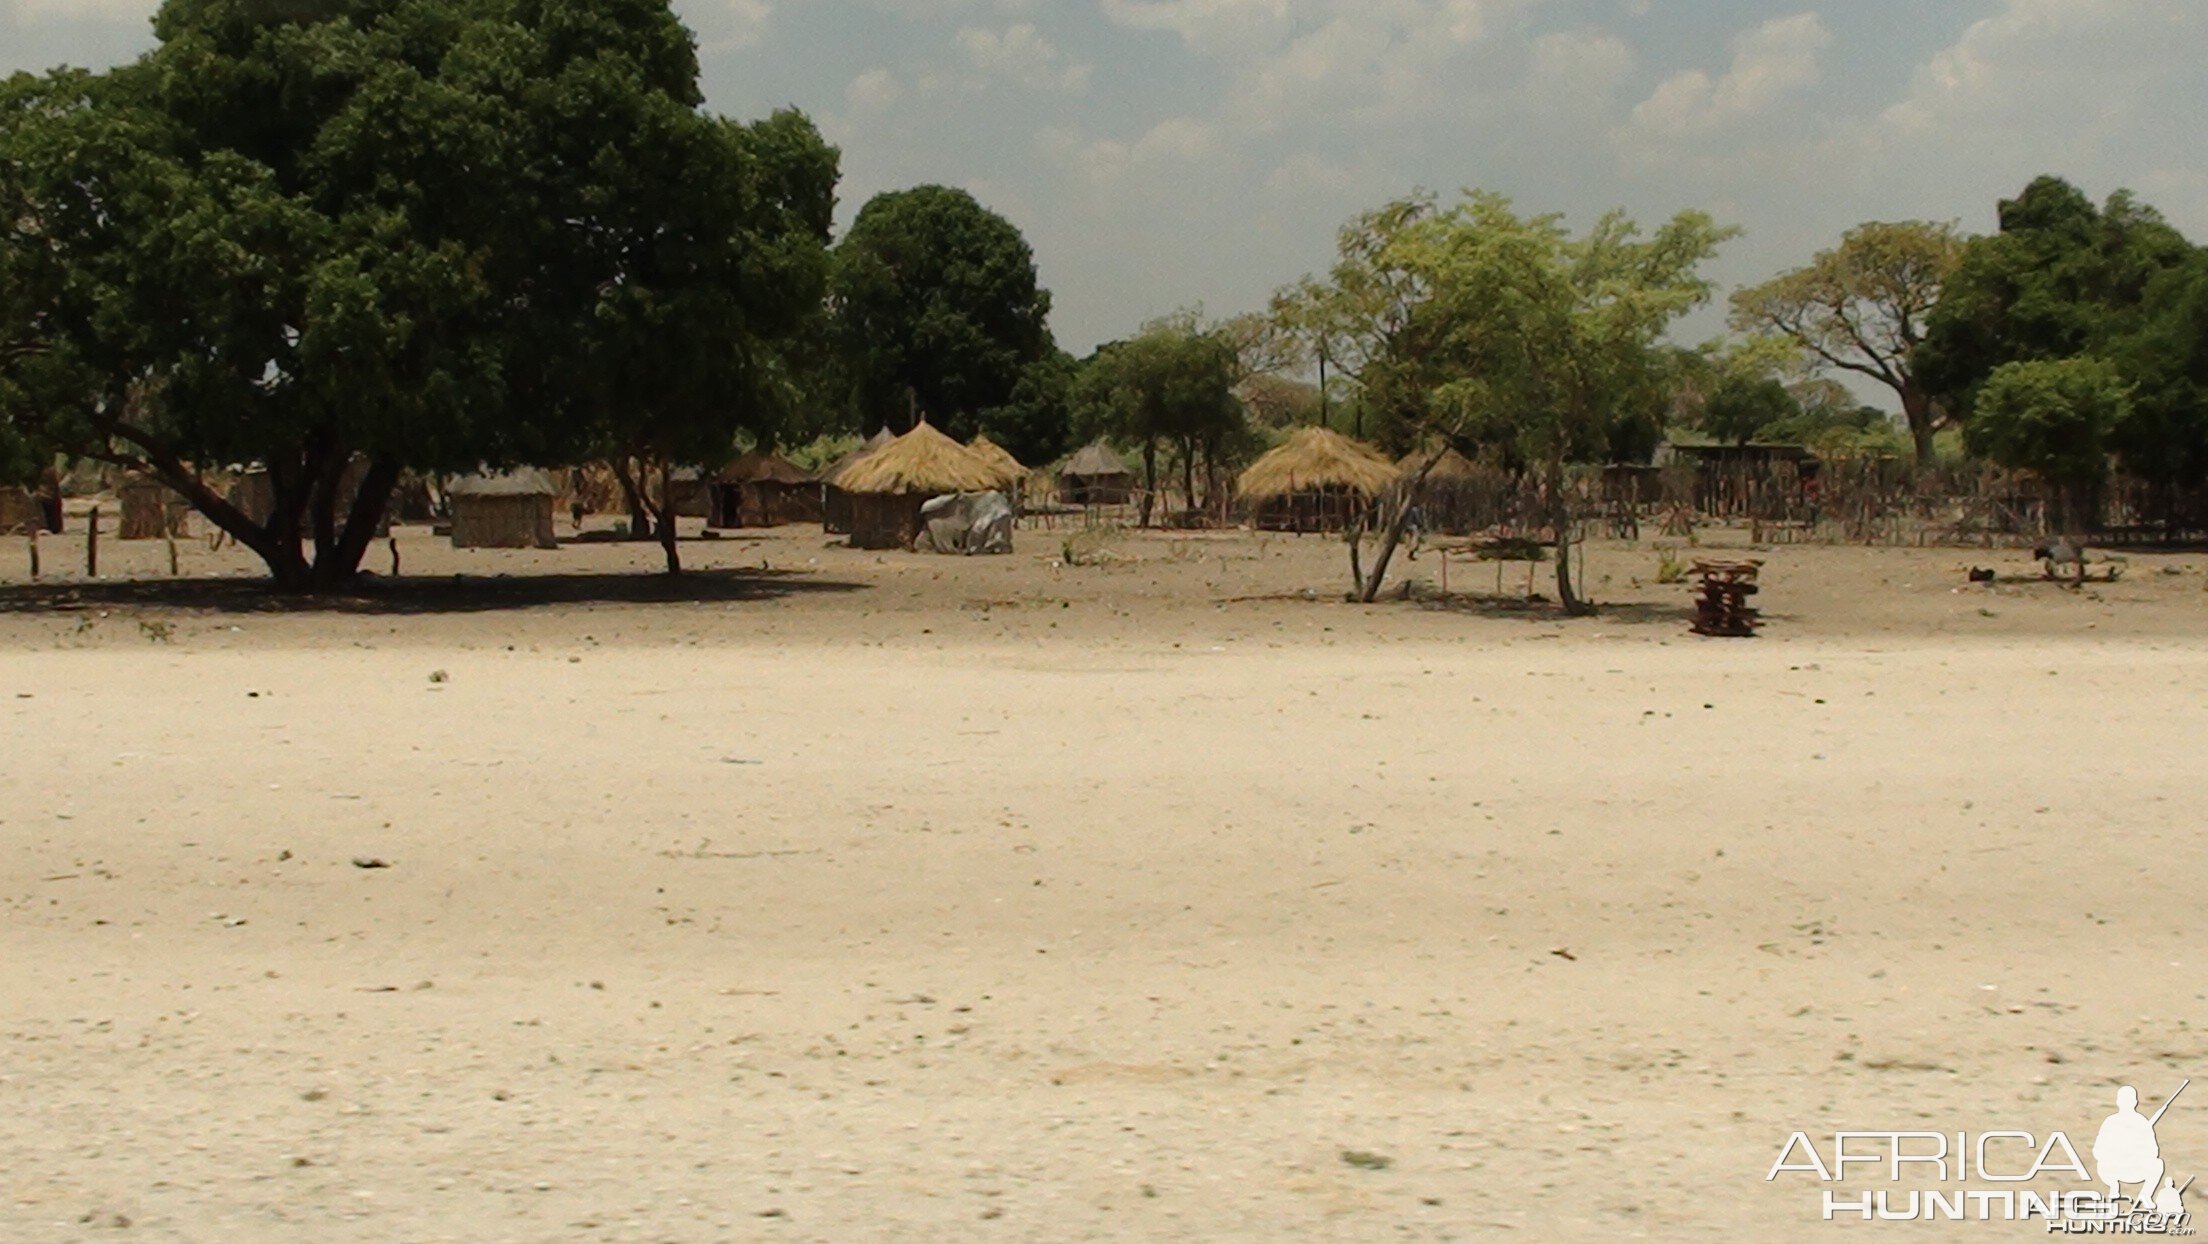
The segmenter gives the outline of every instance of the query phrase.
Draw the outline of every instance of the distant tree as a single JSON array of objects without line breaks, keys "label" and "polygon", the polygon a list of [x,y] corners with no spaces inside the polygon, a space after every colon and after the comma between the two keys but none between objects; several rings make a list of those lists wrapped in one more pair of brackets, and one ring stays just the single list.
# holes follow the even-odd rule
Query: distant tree
[{"label": "distant tree", "polygon": [[1737,375],[1722,379],[1708,397],[1702,416],[1702,428],[1712,435],[1742,445],[1758,438],[1767,429],[1799,418],[1802,412],[1801,405],[1784,383],[1774,378],[1753,379]]},{"label": "distant tree", "polygon": [[1438,211],[1438,199],[1421,191],[1351,219],[1337,234],[1337,260],[1324,279],[1310,275],[1274,294],[1269,315],[1279,338],[1292,345],[1318,374],[1320,405],[1317,422],[1329,423],[1338,387],[1348,388],[1349,434],[1362,438],[1372,432],[1391,442],[1406,442],[1424,416],[1422,388],[1408,378],[1422,365],[1411,317],[1425,295],[1421,274],[1405,266],[1401,241]]},{"label": "distant tree", "polygon": [[1417,488],[1446,447],[1499,449],[1540,471],[1558,541],[1557,581],[1561,605],[1571,614],[1589,611],[1572,582],[1571,534],[1574,522],[1566,464],[1605,460],[1618,437],[1659,428],[1669,401],[1670,363],[1661,337],[1677,318],[1708,299],[1710,287],[1700,268],[1731,233],[1699,213],[1682,213],[1645,238],[1623,213],[1607,214],[1584,235],[1572,237],[1558,216],[1519,216],[1500,195],[1474,193],[1448,208],[1419,209],[1415,199],[1381,211],[1376,218],[1406,221],[1376,253],[1362,251],[1362,229],[1344,231],[1345,243],[1360,247],[1353,269],[1387,272],[1386,285],[1404,299],[1400,319],[1365,365],[1363,384],[1395,394],[1390,406],[1401,416],[1416,412],[1419,433],[1436,438],[1412,480],[1389,507],[1375,563],[1368,574],[1360,561],[1361,534],[1351,534],[1352,569],[1360,599],[1376,598]]},{"label": "distant tree", "polygon": [[1960,260],[1963,244],[1953,225],[1927,222],[1866,223],[1848,231],[1837,248],[1818,254],[1808,266],[1734,294],[1732,320],[1737,330],[1790,337],[1824,365],[1869,377],[1892,389],[1898,398],[1920,462],[1931,461],[1934,435],[1946,418],[1930,390],[1918,377],[1912,355],[1924,335],[1926,319]]},{"label": "distant tree", "polygon": [[[448,0],[264,6],[240,0],[169,0],[155,18],[156,50],[112,72],[13,77],[0,90],[0,441],[153,473],[262,560],[285,588],[324,588],[352,578],[402,467],[456,473],[482,466],[571,461],[621,428],[653,444],[683,445],[705,427],[722,434],[745,418],[784,308],[813,295],[799,251],[818,248],[807,203],[835,173],[808,125],[786,118],[751,131],[700,111],[694,42],[663,0]],[[275,498],[265,521],[240,512],[207,484],[208,466],[265,463]]]},{"label": "distant tree", "polygon": [[1244,412],[1233,391],[1238,369],[1234,344],[1217,333],[1193,330],[1188,322],[1167,321],[1152,325],[1134,339],[1104,346],[1085,364],[1075,386],[1075,401],[1084,435],[1105,435],[1140,448],[1146,486],[1139,521],[1149,527],[1158,483],[1158,457],[1161,446],[1179,449],[1188,496],[1194,499],[1194,464],[1202,457],[1211,457],[1244,427]]},{"label": "distant tree", "polygon": [[2001,465],[2036,472],[2054,488],[2059,501],[2058,528],[2077,532],[2092,525],[2092,497],[2106,475],[2111,434],[2130,416],[2130,399],[2114,367],[2089,357],[2003,364],[1981,387],[1966,433],[1970,449]]},{"label": "distant tree", "polygon": [[838,337],[862,421],[904,430],[920,415],[962,441],[982,430],[983,412],[1008,406],[1029,367],[1050,357],[1054,347],[1047,323],[1052,298],[1039,286],[1032,251],[1016,227],[962,190],[925,186],[879,195],[864,206],[835,253],[832,295]]},{"label": "distant tree", "polygon": [[2208,366],[2197,318],[2203,255],[2151,208],[2120,191],[2099,207],[2067,181],[2043,176],[2000,205],[2000,231],[1970,242],[1916,356],[1921,376],[1960,418],[1972,419],[1985,384],[2008,363],[2091,357],[2112,363],[2132,395],[2131,413],[2110,436],[2129,471],[2161,487],[2196,486],[2208,471],[2208,411],[2201,406],[2199,379]]}]

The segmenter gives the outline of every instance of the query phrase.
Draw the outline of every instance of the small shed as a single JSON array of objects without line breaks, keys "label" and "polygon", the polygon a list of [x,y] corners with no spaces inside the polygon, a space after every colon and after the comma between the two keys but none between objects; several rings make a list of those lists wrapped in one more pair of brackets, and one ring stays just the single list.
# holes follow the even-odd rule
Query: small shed
[{"label": "small shed", "polygon": [[1000,474],[998,469],[923,420],[912,431],[847,465],[829,481],[852,500],[851,546],[859,549],[911,548],[923,528],[921,509],[931,498],[955,493],[995,491]]},{"label": "small shed", "polygon": [[709,525],[718,528],[764,527],[823,521],[821,490],[816,477],[777,454],[753,450],[739,458],[715,477]]},{"label": "small shed", "polygon": [[1244,471],[1238,482],[1238,494],[1249,507],[1252,523],[1260,529],[1321,532],[1345,530],[1372,500],[1397,482],[1399,467],[1370,446],[1320,426],[1300,429]]},{"label": "small shed", "polygon": [[451,507],[451,541],[454,548],[514,548],[547,549],[558,547],[554,531],[554,505],[559,489],[547,473],[532,467],[504,472],[475,474],[454,481],[447,491]]},{"label": "small shed", "polygon": [[666,493],[673,514],[679,517],[710,519],[713,509],[714,475],[695,467],[674,467],[667,472]]},{"label": "small shed", "polygon": [[1058,472],[1060,498],[1065,504],[1087,506],[1115,506],[1129,504],[1132,498],[1135,477],[1130,467],[1100,439],[1077,451]]},{"label": "small shed", "polygon": [[116,490],[120,513],[118,538],[126,540],[155,539],[181,532],[189,507],[183,498],[152,476],[134,473],[125,477]]},{"label": "small shed", "polygon": [[876,434],[821,472],[822,521],[827,534],[849,534],[852,529],[854,506],[852,495],[834,483],[841,473],[859,461],[889,444],[897,438],[884,425]]}]

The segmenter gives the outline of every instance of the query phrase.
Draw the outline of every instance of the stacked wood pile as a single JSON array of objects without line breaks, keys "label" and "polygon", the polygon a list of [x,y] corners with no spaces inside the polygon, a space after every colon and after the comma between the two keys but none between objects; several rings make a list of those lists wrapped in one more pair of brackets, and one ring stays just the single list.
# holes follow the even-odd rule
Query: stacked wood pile
[{"label": "stacked wood pile", "polygon": [[1691,630],[1696,634],[1718,637],[1752,637],[1760,625],[1760,611],[1750,606],[1747,600],[1759,591],[1758,576],[1762,562],[1758,560],[1697,560],[1691,570],[1700,582],[1696,618]]}]

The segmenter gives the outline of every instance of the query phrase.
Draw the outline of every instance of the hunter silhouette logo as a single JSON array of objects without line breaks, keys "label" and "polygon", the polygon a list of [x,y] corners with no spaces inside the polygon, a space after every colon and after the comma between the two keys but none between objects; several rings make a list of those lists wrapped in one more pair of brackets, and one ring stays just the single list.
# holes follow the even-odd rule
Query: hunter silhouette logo
[{"label": "hunter silhouette logo", "polygon": [[[2055,1234],[2192,1235],[2194,1230],[2183,1200],[2193,1178],[2179,1182],[2164,1154],[2157,1128],[2191,1082],[2187,1079],[2166,1097],[2151,1115],[2141,1112],[2138,1089],[2124,1084],[2114,1095],[2115,1110],[2100,1123],[2086,1158],[2066,1133],[2001,1129],[1982,1131],[1835,1131],[1826,1146],[1800,1130],[1791,1134],[1765,1177],[1769,1182],[1791,1173],[1813,1175],[1820,1185],[1824,1220],[1892,1221],[2036,1221]],[[1842,1191],[1835,1186],[1852,1182],[1908,1183],[1914,1187]]]}]

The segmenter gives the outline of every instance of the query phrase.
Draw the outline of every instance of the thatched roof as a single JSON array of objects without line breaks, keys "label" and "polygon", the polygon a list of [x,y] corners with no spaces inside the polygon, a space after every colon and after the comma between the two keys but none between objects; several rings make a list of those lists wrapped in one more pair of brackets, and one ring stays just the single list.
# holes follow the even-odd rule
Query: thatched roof
[{"label": "thatched roof", "polygon": [[818,474],[819,479],[832,484],[845,469],[897,439],[884,425],[870,438],[832,463]]},{"label": "thatched roof", "polygon": [[[1427,480],[1436,481],[1477,478],[1479,472],[1475,464],[1452,446],[1446,450],[1427,476]],[[1434,446],[1429,445],[1402,456],[1397,463],[1399,473],[1406,478],[1415,474],[1432,452]]]},{"label": "thatched roof", "polygon": [[985,434],[976,436],[968,446],[969,450],[998,472],[999,479],[998,488],[1008,488],[1019,484],[1026,478],[1027,470],[1011,453],[992,441]]},{"label": "thatched roof", "polygon": [[1323,428],[1304,428],[1294,432],[1285,443],[1262,456],[1239,478],[1238,491],[1245,499],[1264,500],[1301,493],[1341,488],[1370,498],[1389,488],[1399,476],[1396,466],[1372,448]]},{"label": "thatched roof", "polygon": [[769,483],[788,485],[799,485],[811,482],[816,477],[779,455],[755,450],[742,455],[714,477],[719,484]]},{"label": "thatched roof", "polygon": [[1095,477],[1132,476],[1133,472],[1117,454],[1101,441],[1095,441],[1077,452],[1060,470],[1060,475],[1066,477]]},{"label": "thatched roof", "polygon": [[535,468],[521,468],[511,471],[492,473],[478,473],[454,480],[446,490],[449,495],[485,497],[504,496],[555,496],[560,491],[546,472]]},{"label": "thatched roof", "polygon": [[851,493],[900,494],[938,494],[969,491],[989,491],[1000,487],[998,469],[923,420],[909,432],[839,470],[830,481],[837,487]]}]

